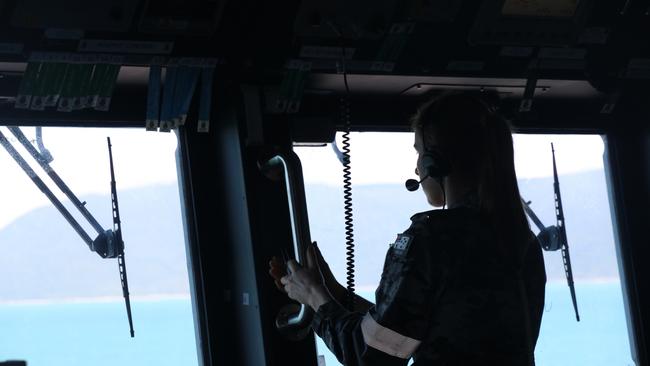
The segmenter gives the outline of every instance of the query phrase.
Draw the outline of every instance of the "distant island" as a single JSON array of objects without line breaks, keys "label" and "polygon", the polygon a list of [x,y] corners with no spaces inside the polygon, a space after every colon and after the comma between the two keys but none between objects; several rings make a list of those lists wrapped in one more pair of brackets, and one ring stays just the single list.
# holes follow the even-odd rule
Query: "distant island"
[{"label": "distant island", "polygon": [[[0,276],[0,301],[35,299],[122,296],[116,260],[105,260],[91,252],[55,209],[48,206],[29,212],[0,230]],[[184,237],[177,186],[160,185],[121,191],[120,198],[130,290],[134,296],[189,293]],[[619,278],[607,200],[607,192],[602,172],[589,172],[560,177],[575,281],[611,280]],[[428,209],[421,192],[409,193],[398,184],[354,186],[356,261],[356,277],[359,288],[371,287],[378,282],[388,244],[409,225],[409,217],[416,212]],[[339,280],[343,282],[345,276],[344,235],[341,188],[323,185],[306,185],[312,238],[316,240]],[[546,226],[555,224],[552,178],[520,180],[520,188],[525,199],[532,201],[532,206]],[[109,196],[93,195],[81,198],[106,228],[111,224],[110,201]],[[564,281],[564,272],[560,253],[545,253],[549,281]]]},{"label": "distant island", "polygon": [[[46,206],[32,211],[24,215],[0,231],[0,246],[4,254],[0,257],[0,273],[3,279],[0,283],[0,300],[97,297],[108,296],[122,296],[117,259],[103,259],[91,251],[54,207]],[[119,191],[119,195],[129,286],[132,295],[180,294],[189,292],[182,222],[180,218],[180,204],[178,188],[171,184]],[[89,210],[106,229],[113,227],[109,195],[91,195],[80,199],[86,202]],[[97,234],[89,227],[85,229],[93,238]]]},{"label": "distant island", "polygon": [[[560,183],[574,277],[578,281],[610,281],[618,279],[618,269],[604,173],[597,171],[561,176]],[[410,216],[417,212],[432,209],[426,204],[422,191],[408,192],[400,185],[383,185],[354,186],[353,192],[356,253],[356,280],[359,287],[374,287],[379,281],[386,250],[397,234],[402,232],[410,225]],[[312,238],[317,241],[337,278],[342,284],[345,279],[345,240],[343,224],[343,196],[341,188],[317,185],[307,185],[308,207]],[[519,185],[522,196],[532,202],[531,206],[545,226],[555,225],[553,181],[551,177],[519,180]],[[544,252],[548,281],[565,281],[564,269],[560,252]],[[538,233],[537,228],[533,226],[533,232]]]}]

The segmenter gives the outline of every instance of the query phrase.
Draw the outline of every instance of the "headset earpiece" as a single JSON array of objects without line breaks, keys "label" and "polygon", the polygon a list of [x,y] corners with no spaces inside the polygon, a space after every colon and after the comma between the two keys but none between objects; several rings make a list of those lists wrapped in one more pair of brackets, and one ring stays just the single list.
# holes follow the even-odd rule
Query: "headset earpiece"
[{"label": "headset earpiece", "polygon": [[[452,167],[450,161],[436,148],[429,148],[422,154],[420,163],[423,169],[424,176],[422,178],[420,182],[429,177],[433,178],[439,185],[442,191],[443,199],[442,208],[446,207],[446,195],[444,181],[444,177],[448,176],[452,171]],[[407,181],[407,189],[414,190],[409,185]],[[417,184],[414,188],[417,189]]]},{"label": "headset earpiece", "polygon": [[430,177],[438,179],[443,178],[447,176],[452,172],[452,168],[450,163],[448,159],[444,157],[442,153],[437,149],[427,149],[427,151],[422,155],[421,159],[421,163],[423,171],[425,177]]}]

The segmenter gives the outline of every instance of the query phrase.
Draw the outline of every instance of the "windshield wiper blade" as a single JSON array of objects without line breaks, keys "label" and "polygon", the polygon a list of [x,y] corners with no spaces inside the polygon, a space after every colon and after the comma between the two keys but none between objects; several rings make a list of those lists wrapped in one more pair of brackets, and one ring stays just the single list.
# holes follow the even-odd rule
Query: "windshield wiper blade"
[{"label": "windshield wiper blade", "polygon": [[557,172],[555,155],[553,143],[551,142],[553,162],[554,186],[555,206],[557,226],[559,230],[559,237],[561,245],[561,250],[565,273],[569,289],[571,294],[572,302],[574,308],[577,321],[580,321],[574,283],[570,258],[569,249],[562,203],[558,176]]},{"label": "windshield wiper blade", "polygon": [[121,284],[126,307],[131,337],[134,337],[134,333],[130,300],[124,252],[124,244],[122,236],[121,224],[117,194],[112,152],[112,147],[110,137],[107,137],[110,164],[111,184],[111,193],[113,216],[113,226],[114,240],[116,240],[116,246],[118,249],[119,253],[117,257]]},{"label": "windshield wiper blade", "polygon": [[537,238],[540,244],[545,251],[554,251],[561,250],[565,273],[577,321],[580,321],[571,264],[562,203],[561,198],[558,175],[557,173],[556,162],[553,143],[551,144],[552,150],[554,185],[554,195],[556,219],[556,225],[546,227],[537,216],[530,206],[531,202],[527,202],[522,196],[521,201],[526,213],[531,220],[540,231]]},{"label": "windshield wiper blade", "polygon": [[0,130],[0,143],[33,182],[46,196],[88,246],[90,250],[95,252],[103,258],[117,258],[122,289],[126,305],[131,337],[134,337],[132,317],[124,252],[124,244],[122,235],[112,154],[110,138],[107,138],[109,152],[111,181],[111,193],[113,221],[113,230],[105,230],[85,207],[85,203],[80,201],[58,175],[49,164],[51,158],[43,155],[35,148],[18,127],[8,127],[12,133],[55,183],[99,234],[94,241],[91,238],[66,208],[14,147]]}]

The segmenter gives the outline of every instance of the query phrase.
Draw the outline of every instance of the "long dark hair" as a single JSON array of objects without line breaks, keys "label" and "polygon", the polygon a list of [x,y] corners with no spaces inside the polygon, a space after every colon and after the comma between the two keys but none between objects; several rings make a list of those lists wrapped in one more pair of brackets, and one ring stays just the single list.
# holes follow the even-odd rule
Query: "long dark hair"
[{"label": "long dark hair", "polygon": [[438,148],[451,163],[453,171],[462,174],[471,182],[477,182],[475,187],[481,214],[489,220],[498,239],[503,256],[516,261],[530,236],[530,228],[522,204],[518,187],[514,163],[513,141],[509,123],[493,106],[477,96],[465,93],[447,93],[437,96],[424,103],[412,118],[412,128],[422,134],[425,148],[431,145],[434,138]]}]

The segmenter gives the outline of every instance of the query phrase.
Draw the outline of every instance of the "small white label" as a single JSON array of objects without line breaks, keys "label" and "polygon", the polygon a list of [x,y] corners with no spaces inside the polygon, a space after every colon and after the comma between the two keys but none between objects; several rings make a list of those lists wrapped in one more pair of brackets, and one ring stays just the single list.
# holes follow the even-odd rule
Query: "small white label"
[{"label": "small white label", "polygon": [[209,132],[209,120],[200,120],[199,119],[198,124],[197,132],[205,133]]},{"label": "small white label", "polygon": [[242,302],[244,306],[249,306],[250,304],[250,302],[249,293],[244,292],[242,298]]},{"label": "small white label", "polygon": [[33,96],[30,109],[34,110],[38,110],[41,111],[45,109],[44,98],[41,96]]},{"label": "small white label", "polygon": [[170,132],[172,128],[172,122],[169,120],[161,120],[160,123],[159,127],[160,127],[159,131],[162,132]]},{"label": "small white label", "polygon": [[32,96],[30,95],[18,95],[15,102],[15,108],[20,109],[26,109],[30,107],[31,103]]},{"label": "small white label", "polygon": [[152,119],[148,119],[147,121],[146,119],[146,130],[149,131],[157,131],[158,129],[159,122],[156,120]]}]

